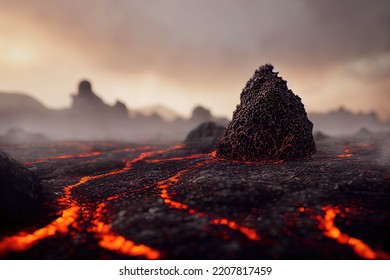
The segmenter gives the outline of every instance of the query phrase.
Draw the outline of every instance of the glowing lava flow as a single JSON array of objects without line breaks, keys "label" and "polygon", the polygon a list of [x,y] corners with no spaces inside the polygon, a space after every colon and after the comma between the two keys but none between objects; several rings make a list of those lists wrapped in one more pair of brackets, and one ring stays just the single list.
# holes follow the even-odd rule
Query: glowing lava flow
[{"label": "glowing lava flow", "polygon": [[169,161],[178,161],[186,159],[195,159],[200,158],[205,156],[205,154],[195,154],[193,155],[182,157],[169,158],[155,159],[146,160],[145,162],[150,163],[155,163]]},{"label": "glowing lava flow", "polygon": [[19,234],[13,236],[7,237],[0,241],[0,256],[5,255],[9,251],[22,251],[27,249],[34,245],[38,241],[45,238],[52,236],[58,233],[66,233],[69,231],[68,227],[74,222],[78,216],[79,207],[75,206],[67,209],[63,211],[62,216],[58,218],[46,226],[31,233],[20,232]]},{"label": "glowing lava flow", "polygon": [[[103,217],[103,213],[105,210],[106,202],[101,202],[97,207],[92,222],[93,227],[88,230],[95,233],[100,240],[98,245],[108,250],[114,251],[118,253],[127,255],[132,256],[143,256],[148,259],[156,259],[160,258],[160,252],[145,245],[141,244],[135,244],[134,242],[112,232],[111,226],[101,221]],[[127,162],[126,167],[130,169],[133,163],[140,161],[148,157],[165,152],[181,148],[183,145],[178,145],[171,147],[164,150],[160,150],[152,152],[145,152],[141,154],[136,158],[131,161]],[[119,198],[119,195],[115,195],[105,199],[109,201],[115,200]]]},{"label": "glowing lava flow", "polygon": [[344,154],[341,154],[337,155],[339,158],[352,157],[353,155],[350,150],[351,149],[345,149],[344,152]]},{"label": "glowing lava flow", "polygon": [[[118,174],[126,171],[131,168],[132,164],[147,157],[163,151],[160,151],[155,152],[142,152],[139,156],[132,160],[127,162],[126,163],[125,167],[103,174],[92,176],[85,176],[80,179],[78,183],[65,187],[64,190],[63,196],[57,200],[59,204],[63,204],[68,208],[63,211],[61,216],[46,226],[30,233],[21,232],[13,236],[3,238],[0,242],[0,256],[5,254],[10,251],[21,251],[27,249],[36,244],[39,240],[56,235],[58,233],[68,233],[70,226],[75,223],[76,220],[79,216],[80,205],[75,201],[71,199],[71,190],[93,179],[98,179]],[[154,251],[150,252],[144,250],[148,246],[142,245],[135,245],[131,252],[134,254],[134,249],[137,253],[137,255],[143,255],[148,258],[156,257],[156,253]],[[104,236],[104,241],[101,245],[106,245],[112,241],[115,243],[118,242],[114,239],[112,239],[113,234]],[[125,241],[128,243],[123,243],[124,248],[128,248],[129,244],[133,244],[132,241]]]},{"label": "glowing lava flow", "polygon": [[[209,216],[208,214],[202,213],[194,209],[190,209],[188,205],[177,201],[172,200],[172,196],[168,192],[168,188],[174,184],[179,182],[181,176],[190,170],[206,165],[209,161],[204,161],[206,162],[199,163],[187,169],[182,170],[174,175],[165,180],[161,181],[157,183],[157,188],[160,189],[160,196],[168,207],[180,210],[184,210],[191,214],[196,214],[201,217]],[[215,225],[221,225],[226,226],[233,230],[238,231],[245,235],[248,239],[256,241],[260,240],[261,238],[254,229],[238,225],[235,221],[229,220],[225,218],[215,218],[210,221],[210,224]],[[210,156],[214,156],[211,153]]]},{"label": "glowing lava flow", "polygon": [[[87,153],[73,154],[67,154],[63,155],[51,156],[35,160],[35,161],[28,162],[24,162],[25,165],[31,165],[33,164],[45,162],[49,160],[60,159],[82,158],[93,157],[103,154],[101,153],[103,152],[96,151],[94,152]],[[152,149],[152,146],[144,146],[140,147],[130,148],[117,149],[112,151],[113,153],[134,152],[140,150],[145,150]]]},{"label": "glowing lava flow", "polygon": [[338,243],[347,245],[351,246],[355,253],[359,256],[366,259],[389,259],[390,257],[387,253],[383,252],[377,252],[372,249],[366,244],[362,241],[356,238],[351,237],[346,234],[341,232],[336,226],[334,222],[335,216],[341,212],[339,208],[329,205],[322,208],[325,212],[324,218],[318,215],[316,219],[320,221],[320,229],[324,230],[324,235],[330,238],[335,239]]},{"label": "glowing lava flow", "polygon": [[33,164],[45,162],[49,160],[57,159],[61,159],[80,158],[84,158],[96,156],[100,155],[102,153],[95,151],[97,152],[85,153],[79,154],[65,155],[52,156],[44,158],[29,162],[24,162],[25,165],[31,165]]},{"label": "glowing lava flow", "polygon": [[[156,259],[160,258],[160,252],[145,245],[141,244],[135,244],[134,242],[112,232],[111,226],[100,221],[103,216],[104,209],[107,203],[103,202],[98,205],[92,223],[93,227],[89,230],[99,235],[97,236],[100,240],[98,245],[108,250],[115,251],[118,253],[127,255],[132,256],[143,256],[149,259]],[[107,201],[114,200],[120,197],[118,195],[107,198]]]},{"label": "glowing lava flow", "polygon": [[233,230],[237,230],[244,234],[248,239],[256,241],[261,240],[261,238],[254,229],[250,229],[250,228],[238,225],[236,222],[223,218],[221,219],[213,219],[210,223],[214,225],[224,225],[228,227]]}]

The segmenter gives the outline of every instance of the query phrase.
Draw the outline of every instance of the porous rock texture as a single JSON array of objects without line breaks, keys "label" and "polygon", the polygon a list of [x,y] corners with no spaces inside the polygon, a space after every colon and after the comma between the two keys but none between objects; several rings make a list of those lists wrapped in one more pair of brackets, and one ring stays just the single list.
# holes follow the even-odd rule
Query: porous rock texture
[{"label": "porous rock texture", "polygon": [[6,222],[22,221],[27,220],[39,212],[41,209],[43,201],[43,194],[41,185],[39,179],[35,173],[0,151],[0,217],[1,221]]},{"label": "porous rock texture", "polygon": [[278,76],[278,72],[273,72],[274,67],[270,64],[266,64],[255,71],[253,76],[247,83],[240,96],[240,102],[233,114],[233,117],[218,145],[217,152],[217,156],[228,159],[247,161],[274,161],[300,159],[316,152],[316,148],[312,133],[313,127],[312,123],[308,118],[300,97],[294,94],[287,86],[287,82]]}]

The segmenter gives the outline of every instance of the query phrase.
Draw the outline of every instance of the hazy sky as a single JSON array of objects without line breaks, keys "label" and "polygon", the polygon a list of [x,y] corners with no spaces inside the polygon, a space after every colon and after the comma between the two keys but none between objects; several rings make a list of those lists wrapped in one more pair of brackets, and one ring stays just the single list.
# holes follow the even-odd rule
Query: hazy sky
[{"label": "hazy sky", "polygon": [[257,67],[265,63],[272,63],[294,92],[302,97],[307,111],[325,111],[343,106],[356,112],[377,111],[382,118],[390,118],[390,11],[387,0],[348,1],[342,0],[166,0],[86,0],[80,1],[46,0],[0,0],[0,91],[24,92],[32,95],[49,107],[58,108],[71,105],[70,94],[76,91],[77,83],[83,78],[91,79],[95,92],[112,105],[115,99],[123,100],[131,109],[160,103],[186,115],[198,103],[209,108],[216,114],[230,117],[239,99],[240,92]]}]

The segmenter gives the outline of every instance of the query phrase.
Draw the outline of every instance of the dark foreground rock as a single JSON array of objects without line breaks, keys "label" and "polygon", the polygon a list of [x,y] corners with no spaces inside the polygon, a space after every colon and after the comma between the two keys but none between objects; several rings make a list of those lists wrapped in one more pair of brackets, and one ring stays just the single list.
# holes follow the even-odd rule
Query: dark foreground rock
[{"label": "dark foreground rock", "polygon": [[191,131],[187,136],[184,143],[190,147],[210,149],[214,149],[219,141],[223,135],[225,130],[225,127],[218,125],[213,122],[205,122],[200,125]]},{"label": "dark foreground rock", "polygon": [[313,124],[308,120],[306,112],[300,98],[288,89],[286,81],[279,77],[277,72],[273,72],[273,65],[264,65],[255,71],[254,75],[247,83],[240,96],[241,102],[234,111],[232,120],[228,126],[223,137],[218,145],[217,156],[228,159],[248,161],[259,161],[268,160],[273,161],[298,159],[305,157],[314,153],[316,149],[314,140],[312,134]]},{"label": "dark foreground rock", "polygon": [[0,151],[0,219],[6,222],[15,221],[24,221],[29,219],[37,213],[38,213],[41,208],[43,200],[43,194],[41,185],[38,178],[35,173]]}]

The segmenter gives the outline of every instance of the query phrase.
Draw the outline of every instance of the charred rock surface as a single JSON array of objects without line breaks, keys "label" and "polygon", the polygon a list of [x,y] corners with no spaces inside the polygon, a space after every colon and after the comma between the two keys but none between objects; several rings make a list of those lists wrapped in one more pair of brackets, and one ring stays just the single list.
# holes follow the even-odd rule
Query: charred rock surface
[{"label": "charred rock surface", "polygon": [[305,157],[314,153],[316,149],[312,133],[313,125],[308,119],[306,112],[300,98],[288,89],[286,81],[279,77],[277,72],[273,72],[274,66],[267,64],[256,70],[253,76],[247,83],[240,96],[241,102],[234,111],[232,120],[228,126],[223,137],[218,145],[217,156],[222,157],[227,159],[249,161],[273,161],[299,159]]},{"label": "charred rock surface", "polygon": [[12,222],[12,223],[26,221],[38,213],[41,209],[43,201],[43,194],[41,185],[37,176],[34,172],[30,170],[4,153],[0,152],[0,217],[2,221],[7,223]]},{"label": "charred rock surface", "polygon": [[164,147],[136,146],[124,143],[108,142],[91,143],[87,142],[59,143],[49,145],[22,147],[15,146],[3,147],[12,156],[25,163],[41,177],[44,192],[58,213],[31,226],[5,233],[0,232],[0,258],[13,259],[230,259],[390,259],[390,220],[389,191],[390,179],[389,156],[390,138],[385,133],[368,139],[330,137],[317,143],[318,153],[304,160],[282,162],[271,164],[225,160],[206,153],[196,153],[183,146]]}]

